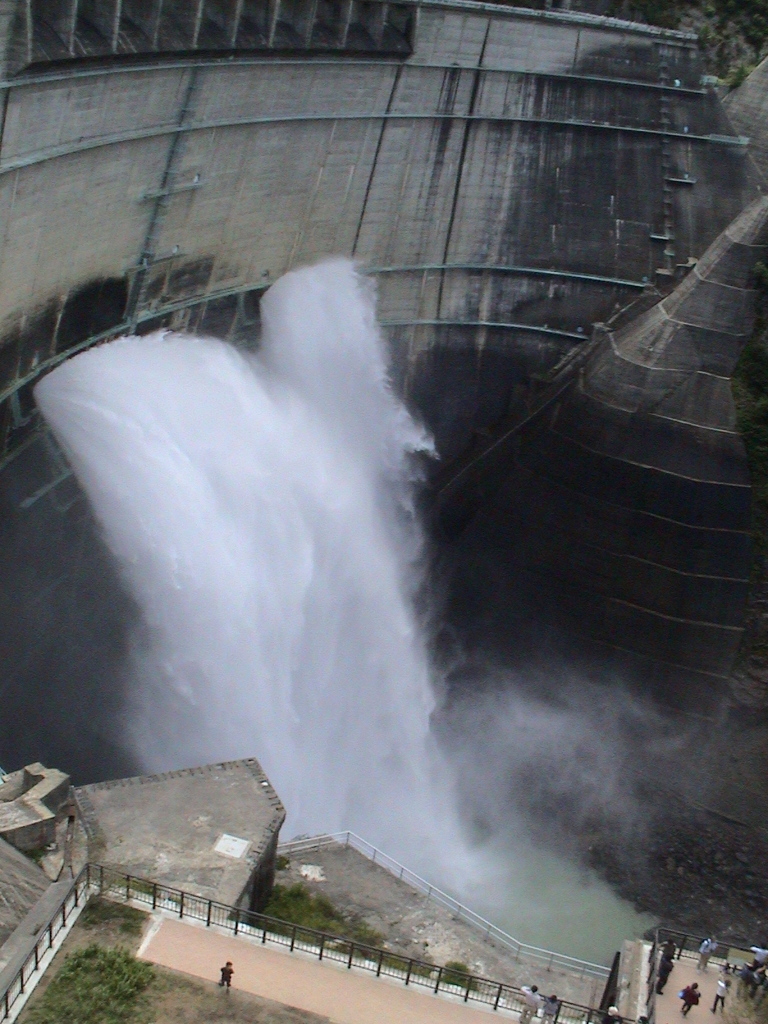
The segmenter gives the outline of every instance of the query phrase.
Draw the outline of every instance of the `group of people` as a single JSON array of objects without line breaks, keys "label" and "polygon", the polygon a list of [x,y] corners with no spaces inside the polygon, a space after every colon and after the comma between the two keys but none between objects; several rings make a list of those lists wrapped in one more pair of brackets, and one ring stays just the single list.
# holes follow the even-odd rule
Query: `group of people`
[{"label": "group of people", "polygon": [[[739,981],[739,994],[743,996],[747,994],[761,1002],[768,991],[768,948],[751,946],[754,960],[737,969],[726,961],[720,968],[715,997],[711,1012],[716,1014],[718,1007],[724,1007],[725,1000],[732,983],[729,975],[737,974]],[[520,1024],[531,1024],[541,1009],[543,1024],[554,1024],[560,1005],[557,995],[543,996],[536,985],[522,987],[523,1006],[520,1016]],[[677,948],[675,942],[670,938],[661,946],[657,971],[655,991],[662,994],[672,972]],[[700,1004],[701,994],[698,983],[693,983],[680,990],[678,995],[682,1002],[681,1011],[683,1016],[687,1016],[692,1007]],[[696,972],[707,972],[710,957],[718,950],[718,941],[713,937],[704,940],[700,946]],[[220,970],[219,986],[230,988],[234,971],[232,962],[228,961]],[[622,1018],[616,1006],[610,1006],[600,1024],[622,1024]]]},{"label": "group of people", "polygon": [[[722,1008],[732,984],[730,975],[737,974],[739,981],[739,993],[742,997],[748,995],[760,1002],[768,991],[768,978],[765,973],[768,962],[768,948],[753,946],[749,948],[755,958],[738,969],[726,961],[721,967],[716,987],[716,992],[711,1012],[717,1014],[718,1007]],[[661,948],[657,969],[656,992],[661,995],[674,968],[676,945],[672,939],[668,939]],[[698,1005],[701,999],[701,992],[698,983],[694,982],[681,989],[678,994],[681,1001],[681,1014],[686,1017],[693,1006]],[[703,940],[699,947],[699,957],[696,969],[700,974],[707,971],[710,958],[718,949],[717,938],[711,937]]]},{"label": "group of people", "polygon": [[538,1010],[542,1010],[542,1018],[546,1024],[552,1024],[556,1017],[560,1006],[560,1001],[556,994],[545,996],[541,995],[536,985],[522,986],[523,1006],[520,1016],[520,1024],[531,1024],[532,1019],[538,1016]]}]

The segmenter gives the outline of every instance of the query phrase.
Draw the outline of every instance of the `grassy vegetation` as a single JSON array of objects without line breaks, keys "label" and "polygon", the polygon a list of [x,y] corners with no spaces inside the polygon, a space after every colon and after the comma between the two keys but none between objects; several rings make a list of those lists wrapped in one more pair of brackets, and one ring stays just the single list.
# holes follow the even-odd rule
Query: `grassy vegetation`
[{"label": "grassy vegetation", "polygon": [[337,910],[329,899],[323,894],[314,894],[301,882],[289,886],[275,885],[270,899],[263,912],[266,915],[283,921],[334,934],[366,944],[380,947],[384,939],[380,933],[363,922],[351,919]]},{"label": "grassy vegetation", "polygon": [[111,922],[116,925],[121,933],[136,937],[140,935],[147,916],[145,913],[132,907],[99,898],[92,898],[81,915],[80,922],[85,929],[90,930]]},{"label": "grassy vegetation", "polygon": [[[466,988],[468,977],[471,973],[469,966],[464,962],[456,960],[449,960],[444,966],[442,974],[442,981],[448,984],[452,984]],[[472,982],[469,989],[473,990],[476,989],[476,982]]]},{"label": "grassy vegetation", "polygon": [[290,859],[286,856],[281,854],[277,856],[276,861],[276,870],[279,871],[287,870],[290,866]]},{"label": "grassy vegetation", "polygon": [[737,420],[746,448],[753,490],[753,520],[752,527],[755,556],[755,572],[761,573],[768,550],[768,266],[759,263],[756,269],[758,288],[758,313],[754,332],[743,351],[734,373],[732,384],[737,411]]},{"label": "grassy vegetation", "polygon": [[733,88],[739,84],[768,49],[768,0],[613,0],[609,13],[619,16],[626,16],[665,28],[695,28],[699,33],[701,44],[712,70]]},{"label": "grassy vegetation", "polygon": [[108,949],[94,943],[69,955],[63,966],[38,1003],[31,1007],[25,1017],[26,1024],[135,1024],[148,1020],[148,1006],[144,995],[154,980],[154,971],[151,966],[138,960],[125,949]]}]

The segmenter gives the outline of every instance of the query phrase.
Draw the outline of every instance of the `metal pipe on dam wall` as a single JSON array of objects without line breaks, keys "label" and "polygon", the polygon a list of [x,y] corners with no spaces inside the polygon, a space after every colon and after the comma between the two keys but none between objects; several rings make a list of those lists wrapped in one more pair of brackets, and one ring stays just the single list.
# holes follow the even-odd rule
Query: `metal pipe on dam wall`
[{"label": "metal pipe on dam wall", "polygon": [[[433,432],[444,464],[452,466],[508,420],[523,417],[538,382],[587,344],[594,328],[626,308],[645,309],[680,285],[710,245],[760,192],[758,175],[714,92],[704,84],[694,37],[603,18],[454,2],[390,3],[257,0],[179,4],[61,0],[29,4],[7,0],[0,6],[2,118],[0,152],[0,538],[2,693],[1,751],[10,764],[34,759],[63,764],[83,780],[128,772],[131,763],[121,741],[121,667],[135,610],[123,594],[80,493],[40,427],[30,391],[47,368],[103,338],[165,326],[210,333],[248,347],[259,335],[259,296],[282,272],[329,254],[353,255],[378,281],[379,314],[391,342],[398,383]],[[687,614],[663,573],[644,580],[636,601],[644,623],[626,629],[632,651],[666,700],[685,692],[659,638]],[[574,592],[610,602],[626,589],[625,569],[570,559],[568,543],[553,562],[550,550],[534,567],[556,607],[568,607]],[[544,487],[530,461],[519,471],[540,482],[528,492],[558,522],[574,514],[568,499]],[[698,690],[720,696],[735,647],[730,634],[707,647],[719,669]],[[588,472],[561,434],[540,457],[578,475]],[[570,404],[577,434],[599,416],[587,399]],[[738,632],[743,586],[714,627]],[[735,545],[733,576],[743,583],[750,551],[747,539]],[[721,529],[716,506],[699,540],[705,564],[710,538]],[[743,476],[743,451],[735,438],[726,456]],[[640,440],[656,450],[665,444],[664,426]],[[618,545],[637,527],[630,501]],[[590,644],[603,640],[597,611],[587,628]],[[659,555],[676,572],[676,540]],[[617,425],[602,422],[601,438],[616,436]],[[695,661],[696,636],[680,641]],[[653,618],[662,592],[665,616]],[[735,531],[746,538],[744,514]]]}]

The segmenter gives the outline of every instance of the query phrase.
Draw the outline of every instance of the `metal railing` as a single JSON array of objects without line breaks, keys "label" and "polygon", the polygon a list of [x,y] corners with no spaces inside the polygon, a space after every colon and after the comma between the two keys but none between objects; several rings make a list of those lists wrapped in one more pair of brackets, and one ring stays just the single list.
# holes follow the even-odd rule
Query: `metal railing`
[{"label": "metal railing", "polygon": [[521,942],[476,913],[442,890],[430,883],[352,832],[348,831],[301,839],[279,845],[278,852],[284,855],[305,852],[333,845],[341,845],[351,847],[425,895],[428,899],[449,910],[454,916],[475,928],[485,936],[514,953],[517,959],[533,960],[543,964],[549,969],[559,967],[573,973],[608,980],[610,968]]},{"label": "metal railing", "polygon": [[[241,909],[99,865],[87,864],[39,937],[34,948],[0,995],[0,1021],[8,1019],[17,1000],[27,992],[34,974],[44,971],[48,965],[45,955],[53,946],[54,939],[66,925],[74,907],[82,907],[94,895],[130,902],[219,928],[264,944],[270,943],[341,964],[348,969],[362,970],[379,977],[385,977],[471,1003],[482,1003],[496,1011],[520,1013],[525,1005],[521,989],[515,986],[424,961],[337,935],[286,922],[251,911]],[[562,1000],[551,1024],[592,1024],[600,1018],[600,1009]],[[407,868],[402,877],[408,878]]]},{"label": "metal railing", "polygon": [[[521,1012],[525,1004],[521,988],[473,974],[468,974],[337,935],[280,920],[258,913],[229,906],[101,866],[90,865],[89,882],[92,892],[122,900],[129,900],[188,919],[204,922],[207,927],[216,926],[264,944],[270,943],[315,956],[320,960],[330,960],[372,974],[402,981],[405,985],[425,988],[436,994],[457,997],[468,1003],[481,1003],[497,1011]],[[562,1000],[552,1024],[591,1024],[600,1018],[600,1009]]]},{"label": "metal railing", "polygon": [[53,949],[54,941],[67,926],[75,909],[83,906],[90,897],[90,879],[88,865],[82,869],[69,890],[46,924],[41,928],[33,948],[25,958],[16,972],[0,991],[0,1021],[8,1019],[15,1004],[27,991],[31,980],[37,972],[45,970],[48,965],[47,954]]},{"label": "metal railing", "polygon": [[[658,979],[659,949],[671,939],[676,945],[674,959],[698,959],[700,946],[707,936],[693,934],[666,928],[659,928],[655,931],[649,954],[648,986],[646,996],[646,1015],[651,1024],[655,1023],[656,986]],[[719,942],[718,947],[710,956],[710,962],[721,966],[727,962],[732,963],[734,959],[749,960],[751,946],[755,945],[754,941],[739,937]]]}]

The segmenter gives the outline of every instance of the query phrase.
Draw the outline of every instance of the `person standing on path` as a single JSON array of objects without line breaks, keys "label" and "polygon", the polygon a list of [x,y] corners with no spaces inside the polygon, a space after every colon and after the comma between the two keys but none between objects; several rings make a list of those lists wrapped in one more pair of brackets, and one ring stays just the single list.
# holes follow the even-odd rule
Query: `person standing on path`
[{"label": "person standing on path", "polygon": [[234,971],[232,963],[233,962],[227,961],[224,967],[220,968],[221,977],[219,983],[219,987],[226,987],[228,990],[231,986],[231,981]]},{"label": "person standing on path", "polygon": [[680,997],[683,1003],[681,1010],[683,1016],[687,1016],[692,1006],[698,1005],[700,998],[699,988],[697,983],[693,983],[682,990]]},{"label": "person standing on path", "polygon": [[533,1017],[537,1015],[543,1001],[541,996],[538,993],[538,987],[534,985],[530,987],[524,986],[521,988],[524,1004],[520,1017],[520,1024],[530,1024]]},{"label": "person standing on path", "polygon": [[603,1016],[601,1024],[622,1024],[622,1019],[619,1010],[616,1006],[610,1006],[604,1016]]},{"label": "person standing on path", "polygon": [[662,955],[658,968],[656,990],[656,994],[663,994],[663,990],[674,967],[673,960],[669,957]]},{"label": "person standing on path", "polygon": [[556,994],[553,994],[548,997],[544,997],[542,1012],[542,1020],[547,1024],[553,1024],[559,1008],[560,1002]]},{"label": "person standing on path", "polygon": [[677,949],[675,942],[670,938],[663,943],[661,949],[662,955],[667,957],[671,960],[675,956]]},{"label": "person standing on path", "polygon": [[697,972],[706,972],[708,963],[711,956],[718,948],[718,941],[713,937],[704,940],[699,947],[699,961],[697,967]]},{"label": "person standing on path", "polygon": [[717,989],[713,1006],[711,1010],[712,1013],[716,1013],[718,1006],[724,1007],[725,997],[731,984],[730,979],[722,975],[717,982]]}]

